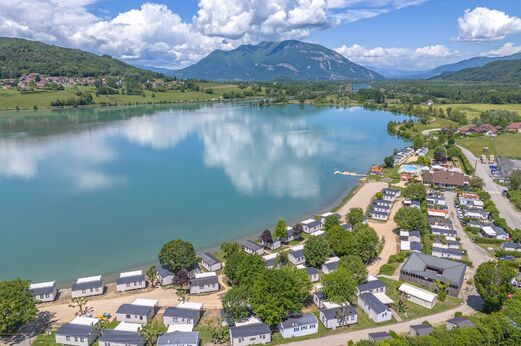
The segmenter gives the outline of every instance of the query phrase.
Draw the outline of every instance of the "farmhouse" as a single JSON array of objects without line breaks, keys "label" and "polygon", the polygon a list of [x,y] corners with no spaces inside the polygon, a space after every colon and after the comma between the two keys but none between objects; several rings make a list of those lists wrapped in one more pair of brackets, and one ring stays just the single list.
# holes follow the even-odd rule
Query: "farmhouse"
[{"label": "farmhouse", "polygon": [[147,299],[137,298],[133,303],[129,304],[122,304],[116,312],[116,320],[120,322],[136,323],[143,324],[147,324],[153,317],[158,309],[158,300]]},{"label": "farmhouse", "polygon": [[87,317],[76,317],[70,322],[63,325],[56,331],[55,338],[57,344],[79,346],[89,346],[95,341],[99,334],[99,329],[95,326],[99,323],[99,319]]},{"label": "farmhouse", "polygon": [[404,293],[407,295],[407,299],[412,302],[416,304],[424,307],[430,309],[432,309],[437,302],[437,295],[431,292],[421,288],[411,285],[407,283],[402,283],[399,288],[399,291]]},{"label": "farmhouse", "polygon": [[145,346],[145,338],[139,334],[139,330],[142,326],[141,324],[133,323],[121,322],[113,329],[103,329],[99,338],[99,345],[108,346]]},{"label": "farmhouse", "polygon": [[199,255],[200,259],[200,265],[204,268],[209,271],[217,271],[221,269],[222,267],[222,263],[212,254],[207,252],[203,252]]},{"label": "farmhouse", "polygon": [[521,122],[514,122],[505,127],[506,130],[510,132],[517,132],[521,133]]},{"label": "farmhouse", "polygon": [[49,302],[54,301],[57,297],[58,292],[54,281],[50,282],[47,282],[30,284],[29,289],[32,295],[37,302]]},{"label": "farmhouse", "polygon": [[116,282],[116,286],[117,292],[122,292],[139,289],[146,288],[146,279],[141,269],[136,271],[126,272],[121,273],[119,277]]},{"label": "farmhouse", "polygon": [[71,294],[72,298],[93,296],[100,295],[104,293],[104,285],[101,274],[100,276],[95,276],[89,277],[79,278],[73,286],[72,285]]},{"label": "farmhouse", "polygon": [[460,290],[462,286],[467,266],[463,263],[453,261],[424,254],[416,253],[411,254],[400,270],[400,280],[405,281],[427,287],[434,288],[436,280],[448,284],[447,293],[453,296],[458,296]]},{"label": "farmhouse", "polygon": [[218,291],[220,288],[219,280],[215,272],[207,272],[205,273],[196,273],[194,278],[190,280],[190,294],[200,294],[210,292]]},{"label": "farmhouse", "polygon": [[314,314],[310,313],[307,313],[300,316],[294,317],[290,317],[282,321],[279,325],[279,329],[282,337],[286,339],[289,338],[297,337],[314,334],[318,333],[318,321]]}]

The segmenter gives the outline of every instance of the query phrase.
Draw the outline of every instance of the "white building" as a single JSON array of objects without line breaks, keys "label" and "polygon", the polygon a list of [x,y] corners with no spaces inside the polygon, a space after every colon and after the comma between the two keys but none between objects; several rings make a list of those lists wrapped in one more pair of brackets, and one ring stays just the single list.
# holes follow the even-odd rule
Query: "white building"
[{"label": "white building", "polygon": [[116,280],[116,286],[117,292],[123,292],[133,290],[146,288],[146,281],[145,276],[141,269],[136,271],[126,272],[120,273],[120,277]]},{"label": "white building", "polygon": [[196,273],[194,278],[190,280],[190,294],[199,294],[218,291],[220,289],[220,285],[217,274],[214,272],[207,272],[203,273]]},{"label": "white building", "polygon": [[133,323],[121,322],[113,329],[104,329],[101,334],[99,338],[99,345],[104,346],[145,346],[145,338],[139,334],[139,331],[142,326],[141,324]]},{"label": "white building", "polygon": [[85,297],[98,295],[102,295],[104,292],[104,285],[103,280],[101,275],[96,276],[86,277],[77,279],[76,283],[72,285],[71,294],[72,298]]},{"label": "white building", "polygon": [[29,289],[32,295],[37,302],[49,302],[54,301],[57,297],[58,290],[57,290],[55,282],[51,281],[52,282],[47,282],[30,284]]},{"label": "white building", "polygon": [[121,305],[116,312],[116,320],[120,322],[146,324],[152,319],[159,307],[157,300],[139,298],[130,304],[126,303]]},{"label": "white building", "polygon": [[95,326],[99,323],[99,319],[87,317],[75,317],[72,321],[61,326],[57,331],[55,335],[56,344],[78,346],[88,346],[94,343],[99,335],[99,329]]},{"label": "white building", "polygon": [[168,307],[165,311],[163,315],[163,321],[164,325],[169,326],[176,326],[171,331],[192,331],[199,321],[202,315],[202,310],[203,304],[194,302],[181,302],[175,307]]},{"label": "white building", "polygon": [[388,321],[392,319],[392,313],[391,309],[379,300],[374,294],[370,293],[363,293],[358,296],[358,305],[366,312],[370,319],[377,323]]},{"label": "white building", "polygon": [[318,333],[318,321],[314,314],[310,313],[306,313],[301,316],[295,317],[291,317],[284,320],[279,324],[279,329],[282,337],[286,339],[288,338],[299,337]]},{"label": "white building", "polygon": [[321,222],[317,220],[312,219],[308,219],[301,222],[304,232],[310,234],[315,232],[321,230],[323,226]]},{"label": "white building", "polygon": [[416,304],[424,307],[430,309],[432,309],[437,302],[437,296],[436,294],[421,288],[412,285],[407,283],[402,283],[399,288],[399,290],[407,295],[408,300]]}]

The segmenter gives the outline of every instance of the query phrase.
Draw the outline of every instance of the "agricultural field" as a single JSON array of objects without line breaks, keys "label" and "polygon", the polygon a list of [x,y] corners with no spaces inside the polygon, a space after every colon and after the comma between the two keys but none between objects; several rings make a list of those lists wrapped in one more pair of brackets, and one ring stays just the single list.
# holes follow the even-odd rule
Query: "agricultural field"
[{"label": "agricultural field", "polygon": [[504,133],[506,134],[501,134],[495,137],[482,136],[472,137],[468,137],[456,139],[456,143],[470,150],[474,155],[478,156],[484,153],[484,147],[488,148],[487,154],[493,154],[497,156],[503,156],[517,158],[521,158],[521,134],[517,133]]},{"label": "agricultural field", "polygon": [[472,120],[478,117],[483,112],[489,110],[504,110],[517,112],[521,115],[521,104],[445,104],[439,106],[445,109],[449,107],[465,112],[467,119]]}]

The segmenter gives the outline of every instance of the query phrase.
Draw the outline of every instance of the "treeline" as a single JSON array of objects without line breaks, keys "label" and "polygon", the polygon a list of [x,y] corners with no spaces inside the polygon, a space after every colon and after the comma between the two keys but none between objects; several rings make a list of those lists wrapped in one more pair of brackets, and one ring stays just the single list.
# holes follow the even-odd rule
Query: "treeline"
[{"label": "treeline", "polygon": [[72,97],[65,99],[57,99],[50,102],[51,106],[55,107],[72,106],[76,107],[79,106],[95,104],[92,96],[90,93],[78,92],[76,97]]}]

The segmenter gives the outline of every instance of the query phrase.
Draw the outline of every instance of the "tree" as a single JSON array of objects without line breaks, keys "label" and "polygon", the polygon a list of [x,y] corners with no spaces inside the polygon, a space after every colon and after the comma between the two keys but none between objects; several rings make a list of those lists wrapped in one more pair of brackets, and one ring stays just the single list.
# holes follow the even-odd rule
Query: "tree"
[{"label": "tree", "polygon": [[219,323],[219,319],[212,319],[208,325],[209,333],[210,331],[211,343],[214,344],[224,344],[228,343],[229,339],[229,328],[223,326]]},{"label": "tree", "polygon": [[308,296],[311,288],[311,283],[305,271],[300,270],[290,267],[286,267],[281,269],[268,269],[258,276],[250,289],[250,303],[253,313],[263,321],[271,326],[275,326],[284,318],[294,313],[301,311]]},{"label": "tree", "polygon": [[293,234],[295,239],[297,240],[301,239],[302,233],[304,233],[303,225],[300,223],[299,223],[294,226],[293,227]]},{"label": "tree", "polygon": [[33,320],[36,316],[37,310],[35,301],[29,289],[29,281],[20,279],[11,280],[0,282],[0,333],[16,331],[21,326]]},{"label": "tree", "polygon": [[260,237],[261,241],[265,244],[269,244],[273,243],[273,238],[270,230],[266,229],[267,230],[263,231]]},{"label": "tree", "polygon": [[327,232],[326,237],[327,241],[330,245],[331,249],[336,255],[341,257],[347,255],[350,250],[352,234],[339,226],[336,226]]},{"label": "tree", "polygon": [[424,146],[424,140],[422,136],[420,135],[416,135],[413,140],[413,144],[414,148],[418,149]]},{"label": "tree", "polygon": [[511,173],[509,178],[510,182],[510,188],[513,190],[520,190],[521,188],[521,171],[520,169],[516,169]]},{"label": "tree", "polygon": [[516,291],[511,297],[510,299],[506,299],[504,303],[504,307],[503,310],[506,316],[507,316],[512,320],[518,325],[521,325],[521,291]]},{"label": "tree", "polygon": [[435,160],[438,161],[446,161],[447,159],[447,150],[442,146],[437,146],[434,151],[433,155]]},{"label": "tree", "polygon": [[349,253],[354,255],[360,258],[364,263],[368,264],[375,260],[378,256],[381,250],[382,245],[378,236],[375,230],[371,227],[367,225],[363,224],[359,224],[353,228],[351,241]]},{"label": "tree", "polygon": [[306,261],[310,266],[314,267],[318,267],[323,264],[330,255],[331,251],[328,242],[325,238],[316,236],[311,236],[306,242],[304,246],[304,254]]},{"label": "tree", "polygon": [[420,209],[416,208],[407,207],[403,207],[398,210],[394,217],[394,220],[398,225],[401,228],[405,230],[417,230],[422,228],[424,224],[424,220],[423,215]]},{"label": "tree", "polygon": [[368,273],[367,269],[365,264],[359,256],[353,255],[349,255],[345,257],[342,257],[340,261],[339,266],[344,268],[348,271],[355,281],[356,284],[358,285],[362,283],[366,280]]},{"label": "tree", "polygon": [[404,188],[403,192],[403,196],[406,198],[413,199],[411,200],[421,201],[425,200],[427,192],[425,187],[424,184],[418,182],[414,182],[409,184]]},{"label": "tree", "polygon": [[228,260],[233,254],[241,252],[241,248],[239,244],[235,242],[229,241],[231,242],[226,242],[222,243],[220,247],[223,252],[224,252],[224,260]]},{"label": "tree", "polygon": [[79,297],[77,298],[73,298],[71,303],[68,306],[72,308],[77,308],[78,310],[78,316],[82,316],[86,315],[89,310],[87,306],[88,302],[88,299],[84,297]]},{"label": "tree", "polygon": [[282,238],[286,238],[288,235],[287,231],[287,227],[286,223],[284,219],[279,219],[276,225],[274,230],[274,234],[275,238],[279,239]]},{"label": "tree", "polygon": [[481,177],[473,176],[470,180],[470,186],[476,189],[481,189],[484,185],[483,179],[479,178]]},{"label": "tree", "polygon": [[288,256],[288,252],[286,251],[282,251],[278,253],[275,262],[277,267],[282,267],[288,265],[289,261]]},{"label": "tree", "polygon": [[182,269],[176,272],[173,280],[173,284],[176,288],[176,293],[181,301],[185,301],[189,290],[190,283],[190,279],[188,271],[186,269]]},{"label": "tree", "polygon": [[445,301],[445,300],[447,296],[447,288],[449,287],[448,283],[441,282],[440,280],[435,280],[434,283],[434,289],[435,291],[438,295],[438,300],[441,301]]},{"label": "tree", "polygon": [[341,225],[340,224],[339,218],[335,215],[330,215],[326,217],[324,224],[324,231],[329,231],[332,227],[337,226]]},{"label": "tree", "polygon": [[235,286],[228,291],[227,291],[223,299],[223,309],[225,316],[234,320],[239,320],[247,317],[250,315],[249,304],[249,288],[245,286]]},{"label": "tree", "polygon": [[398,313],[404,313],[405,315],[406,318],[407,316],[407,312],[408,308],[407,303],[407,294],[403,292],[399,292],[398,298],[395,304],[394,305]]},{"label": "tree", "polygon": [[231,256],[224,267],[224,271],[230,282],[234,285],[243,285],[250,286],[254,281],[256,276],[262,274],[266,267],[261,257],[257,255],[250,255],[243,253],[238,253]]},{"label": "tree", "polygon": [[161,249],[159,255],[159,262],[163,265],[169,266],[167,267],[174,272],[177,272],[178,270],[185,269],[189,270],[195,266],[198,262],[198,258],[192,244],[188,242],[178,239],[167,242]]},{"label": "tree", "polygon": [[512,278],[516,275],[516,271],[509,263],[502,261],[490,261],[481,264],[477,270],[474,279],[476,288],[484,303],[484,311],[496,311],[500,309],[508,295],[513,292],[513,287],[510,282]]},{"label": "tree", "polygon": [[349,271],[344,267],[339,266],[336,270],[329,274],[325,275],[322,281],[323,286],[321,290],[327,298],[327,300],[338,304],[343,304],[347,302],[353,302],[353,298],[354,296],[357,283]]},{"label": "tree", "polygon": [[158,273],[156,267],[157,266],[152,266],[147,270],[145,275],[148,281],[149,281],[152,288],[155,288],[156,285],[158,280]]},{"label": "tree", "polygon": [[391,154],[390,156],[386,156],[384,159],[384,165],[386,168],[390,168],[394,167],[394,158]]},{"label": "tree", "polygon": [[354,226],[359,223],[363,223],[365,216],[364,212],[362,208],[351,208],[346,216],[346,218],[351,225]]},{"label": "tree", "polygon": [[145,340],[145,345],[150,346],[152,346],[156,345],[157,341],[158,338],[161,333],[163,333],[165,328],[161,325],[155,320],[150,321],[150,322],[138,329],[139,335],[143,337]]}]

